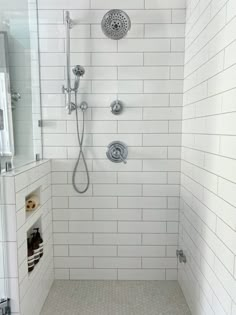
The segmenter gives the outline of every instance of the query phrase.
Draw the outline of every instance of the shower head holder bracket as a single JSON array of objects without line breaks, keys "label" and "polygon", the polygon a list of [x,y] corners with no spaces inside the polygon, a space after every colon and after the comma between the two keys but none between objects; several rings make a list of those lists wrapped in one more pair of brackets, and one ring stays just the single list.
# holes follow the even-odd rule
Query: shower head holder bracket
[{"label": "shower head holder bracket", "polygon": [[65,16],[65,21],[69,28],[70,29],[72,29],[74,24],[73,20],[70,18],[70,12],[68,11],[66,11]]}]

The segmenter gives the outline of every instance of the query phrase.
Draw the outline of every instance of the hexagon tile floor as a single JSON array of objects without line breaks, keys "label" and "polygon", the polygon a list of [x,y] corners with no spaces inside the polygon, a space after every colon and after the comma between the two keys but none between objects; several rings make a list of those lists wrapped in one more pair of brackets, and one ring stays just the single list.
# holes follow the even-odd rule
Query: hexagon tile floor
[{"label": "hexagon tile floor", "polygon": [[66,281],[55,281],[40,315],[191,315],[179,285],[176,281]]}]

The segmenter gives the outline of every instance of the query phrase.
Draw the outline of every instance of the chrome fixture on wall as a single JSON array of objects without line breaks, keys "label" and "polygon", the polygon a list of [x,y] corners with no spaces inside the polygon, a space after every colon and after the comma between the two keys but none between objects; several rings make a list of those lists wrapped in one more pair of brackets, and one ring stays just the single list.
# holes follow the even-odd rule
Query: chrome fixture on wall
[{"label": "chrome fixture on wall", "polygon": [[176,255],[179,260],[180,263],[186,263],[187,261],[186,255],[184,254],[183,250],[176,250]]},{"label": "chrome fixture on wall", "polygon": [[4,298],[0,299],[0,314],[5,315],[9,315],[11,314],[10,299],[7,299]]},{"label": "chrome fixture on wall", "polygon": [[118,141],[114,141],[108,145],[108,149],[106,153],[108,159],[113,162],[116,163],[122,163],[122,161],[125,165],[127,162],[128,153],[128,149],[127,145],[122,142]]},{"label": "chrome fixture on wall", "polygon": [[67,95],[66,96],[66,107],[68,110],[68,114],[71,114],[76,108],[76,104],[71,101],[72,92],[77,93],[79,88],[80,83],[80,79],[85,73],[85,69],[80,65],[76,65],[72,70],[72,71],[75,76],[74,88],[73,86],[72,88],[71,79],[71,63],[70,56],[71,52],[70,47],[70,31],[72,28],[74,24],[71,18],[70,19],[70,15],[69,11],[66,11],[65,19],[66,29],[66,78],[67,86],[62,85],[62,92]]},{"label": "chrome fixture on wall", "polygon": [[12,110],[15,110],[18,102],[21,100],[21,94],[17,92],[13,91],[11,91],[11,98]]},{"label": "chrome fixture on wall", "polygon": [[[85,102],[82,102],[79,106],[78,101],[78,94],[80,83],[80,79],[85,73],[85,69],[81,65],[77,65],[73,67],[72,72],[75,77],[74,86],[72,89],[71,78],[71,72],[70,49],[70,31],[73,26],[73,22],[70,17],[70,12],[66,11],[65,21],[66,23],[66,61],[67,87],[63,86],[62,89],[66,96],[66,106],[69,116],[74,110],[76,115],[76,121],[77,135],[79,147],[79,152],[77,160],[75,166],[73,170],[72,180],[72,184],[76,192],[80,194],[85,193],[88,189],[90,185],[90,178],[87,163],[84,154],[83,149],[85,126],[85,113],[89,105]],[[82,164],[83,162],[86,173],[87,181],[86,185],[84,189],[79,189],[76,183],[76,176],[78,168],[81,162]],[[78,110],[80,109],[83,117],[82,120],[82,129],[80,133],[79,119],[79,115]],[[73,103],[71,100],[72,93],[74,93],[74,97],[75,101]]]},{"label": "chrome fixture on wall", "polygon": [[12,102],[18,102],[21,98],[21,94],[15,91],[12,91],[11,94],[11,98]]},{"label": "chrome fixture on wall", "polygon": [[112,114],[116,115],[120,115],[122,113],[124,105],[123,104],[120,100],[117,100],[113,102],[112,101],[111,106],[110,104]]},{"label": "chrome fixture on wall", "polygon": [[[74,169],[73,168],[72,183],[73,187],[77,193],[81,194],[85,193],[88,189],[90,185],[90,178],[87,163],[84,155],[83,148],[84,139],[85,125],[85,113],[88,107],[87,103],[86,102],[82,102],[79,107],[81,109],[83,118],[82,123],[82,130],[80,134],[79,118],[78,115],[77,97],[77,93],[75,93],[75,103],[76,109],[75,107],[76,117],[76,122],[77,134],[79,146],[79,153]],[[84,164],[84,166],[86,173],[87,181],[86,185],[84,189],[79,189],[76,183],[76,176],[78,168],[80,164],[80,162]]]},{"label": "chrome fixture on wall", "polygon": [[80,66],[81,65],[76,65],[72,70],[72,71],[75,76],[74,91],[78,91],[79,88],[80,78],[81,77],[85,74],[85,70],[84,67]]},{"label": "chrome fixture on wall", "polygon": [[71,64],[70,59],[70,29],[71,29],[73,24],[71,19],[70,18],[70,14],[67,10],[66,13],[65,17],[66,33],[66,78],[67,84],[66,88],[63,84],[62,89],[62,91],[65,95],[66,93],[66,107],[68,110],[68,114],[71,114],[72,110],[71,105],[71,95],[72,91],[71,84],[71,77],[70,68]]},{"label": "chrome fixture on wall", "polygon": [[109,38],[115,40],[119,40],[125,37],[130,29],[131,29],[131,21],[129,17],[126,12],[123,11],[118,9],[115,9],[108,11],[104,16],[101,24],[103,33]]}]

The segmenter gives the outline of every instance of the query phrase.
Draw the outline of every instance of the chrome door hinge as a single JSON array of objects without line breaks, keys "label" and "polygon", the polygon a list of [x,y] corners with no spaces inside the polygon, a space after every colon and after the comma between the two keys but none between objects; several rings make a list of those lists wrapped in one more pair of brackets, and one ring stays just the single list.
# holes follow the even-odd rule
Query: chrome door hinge
[{"label": "chrome door hinge", "polygon": [[41,159],[40,154],[38,152],[35,156],[35,160],[38,161],[42,160]]},{"label": "chrome door hinge", "polygon": [[0,302],[0,315],[7,315],[11,314],[10,303],[10,299],[1,299]]},{"label": "chrome door hinge", "polygon": [[186,255],[184,254],[183,250],[176,250],[176,255],[179,260],[180,263],[186,263],[187,261]]},{"label": "chrome door hinge", "polygon": [[43,127],[43,121],[42,120],[38,120],[38,127]]},{"label": "chrome door hinge", "polygon": [[0,109],[0,130],[4,130],[4,113],[2,109]]}]

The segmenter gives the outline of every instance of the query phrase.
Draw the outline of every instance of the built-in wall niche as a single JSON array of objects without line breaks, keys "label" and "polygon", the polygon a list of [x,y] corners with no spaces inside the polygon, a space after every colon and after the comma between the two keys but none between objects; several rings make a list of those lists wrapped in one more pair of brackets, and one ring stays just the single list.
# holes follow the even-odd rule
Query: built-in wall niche
[{"label": "built-in wall niche", "polygon": [[25,197],[25,204],[26,216],[27,218],[33,214],[40,206],[40,202],[41,196],[40,192],[41,190],[39,186],[38,188],[29,194]]},{"label": "built-in wall niche", "polygon": [[42,231],[42,221],[41,216],[31,227],[27,232],[27,254],[28,272],[30,273],[34,271],[37,267],[39,264],[41,259],[42,259],[44,252],[44,247]]}]

